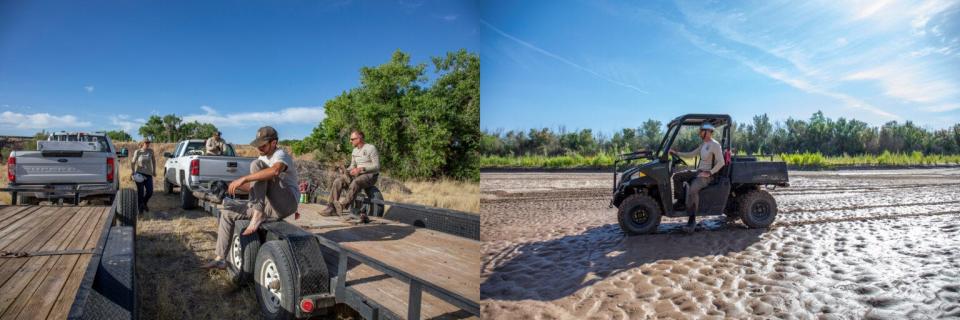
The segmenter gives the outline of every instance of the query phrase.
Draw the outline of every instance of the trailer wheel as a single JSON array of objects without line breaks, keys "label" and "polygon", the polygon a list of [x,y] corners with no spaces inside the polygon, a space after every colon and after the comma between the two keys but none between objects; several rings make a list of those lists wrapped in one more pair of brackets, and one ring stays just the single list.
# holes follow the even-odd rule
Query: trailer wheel
[{"label": "trailer wheel", "polygon": [[38,205],[40,201],[37,197],[28,196],[20,195],[19,198],[19,204],[22,205]]},{"label": "trailer wheel", "polygon": [[[381,204],[370,203],[366,203],[359,209],[364,213],[371,217],[382,217],[384,214],[384,206]],[[374,199],[378,200],[383,201],[383,196],[379,189],[375,186],[372,186],[364,190],[365,195],[370,199]]]},{"label": "trailer wheel", "polygon": [[181,181],[180,194],[180,200],[181,208],[185,210],[189,210],[194,208],[197,206],[198,202],[186,185]]},{"label": "trailer wheel", "polygon": [[739,200],[737,206],[741,220],[750,228],[766,228],[774,222],[778,210],[775,200],[766,190],[753,190],[739,196]]},{"label": "trailer wheel", "polygon": [[119,195],[115,196],[116,202],[117,217],[118,225],[123,226],[130,226],[136,229],[137,216],[139,211],[137,195],[135,191],[131,189],[125,188],[118,191]]},{"label": "trailer wheel", "polygon": [[259,237],[255,234],[243,237],[242,233],[249,224],[249,220],[239,220],[235,225],[230,247],[227,254],[228,268],[228,272],[233,283],[238,286],[242,286],[248,283],[252,279],[255,269],[256,258],[261,245]]},{"label": "trailer wheel", "polygon": [[628,235],[635,235],[655,232],[661,220],[661,212],[659,206],[655,200],[647,195],[638,193],[628,197],[620,204],[618,212],[618,222],[622,230]]},{"label": "trailer wheel", "polygon": [[286,244],[281,239],[265,243],[257,256],[256,265],[256,277],[255,277],[257,297],[261,310],[261,314],[264,319],[294,319],[296,312],[293,266],[292,256]]}]

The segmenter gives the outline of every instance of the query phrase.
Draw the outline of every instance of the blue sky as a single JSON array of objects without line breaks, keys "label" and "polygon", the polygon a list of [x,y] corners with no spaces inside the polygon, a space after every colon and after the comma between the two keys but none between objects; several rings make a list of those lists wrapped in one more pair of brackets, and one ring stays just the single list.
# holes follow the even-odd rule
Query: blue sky
[{"label": "blue sky", "polygon": [[911,120],[927,128],[938,129],[960,122],[960,1],[869,1],[485,1],[481,7],[481,127],[488,130],[564,126],[567,130],[589,128],[610,134],[623,127],[637,127],[647,117],[666,121],[678,115],[692,112],[728,113],[741,123],[763,112],[778,122],[790,117],[806,119],[819,109],[832,118],[856,118],[877,126],[891,120]]},{"label": "blue sky", "polygon": [[230,142],[249,143],[259,125],[275,125],[282,139],[305,137],[324,116],[322,105],[330,98],[359,85],[359,67],[386,63],[394,50],[400,49],[410,54],[414,63],[429,63],[430,58],[463,48],[476,53],[479,45],[478,7],[473,1],[82,1],[28,1],[0,0],[0,135],[30,135],[42,129],[67,130],[100,130],[123,129],[137,137],[136,130],[149,115],[178,114],[186,119],[215,123]]}]

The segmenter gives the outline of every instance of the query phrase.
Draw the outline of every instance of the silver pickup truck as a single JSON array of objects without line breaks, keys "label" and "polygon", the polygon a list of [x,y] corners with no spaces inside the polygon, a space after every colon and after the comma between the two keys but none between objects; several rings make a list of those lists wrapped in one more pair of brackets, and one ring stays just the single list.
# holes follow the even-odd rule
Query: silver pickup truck
[{"label": "silver pickup truck", "polygon": [[167,158],[164,167],[163,189],[165,193],[173,193],[175,186],[180,188],[181,208],[186,209],[191,209],[197,206],[197,200],[193,195],[190,189],[197,189],[213,181],[223,181],[227,183],[250,173],[250,164],[256,158],[244,157],[237,157],[234,146],[228,143],[222,155],[218,156],[205,155],[205,140],[197,139],[180,141],[172,153],[167,152],[162,155]]},{"label": "silver pickup truck", "polygon": [[67,201],[76,204],[85,199],[102,199],[112,203],[119,186],[118,159],[126,156],[126,152],[118,152],[110,139],[103,132],[87,133],[73,133],[61,132],[50,134],[46,140],[37,141],[37,151],[12,151],[8,159],[7,176],[9,183],[4,190],[11,193],[11,199],[15,205],[19,199],[20,204],[34,205],[43,200],[58,201]]}]

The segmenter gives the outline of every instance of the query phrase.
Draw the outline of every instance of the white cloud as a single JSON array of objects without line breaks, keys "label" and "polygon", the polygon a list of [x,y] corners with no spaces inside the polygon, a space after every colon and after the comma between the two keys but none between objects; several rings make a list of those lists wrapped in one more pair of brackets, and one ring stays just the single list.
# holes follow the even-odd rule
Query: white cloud
[{"label": "white cloud", "polygon": [[873,80],[878,82],[884,90],[884,94],[890,96],[913,102],[928,103],[943,100],[957,94],[957,89],[953,83],[947,79],[940,78],[935,75],[928,75],[926,70],[906,65],[891,63],[855,72],[843,78],[849,80]]},{"label": "white cloud", "polygon": [[459,16],[455,14],[449,14],[442,17],[442,19],[446,21],[453,21],[457,20]]},{"label": "white cloud", "polygon": [[87,121],[81,121],[72,115],[56,116],[46,113],[23,114],[9,111],[0,113],[0,124],[12,126],[19,129],[43,129],[58,130],[68,128],[88,127],[92,124]]},{"label": "white cloud", "polygon": [[95,89],[95,86],[91,85],[86,85],[88,86],[84,86],[84,90],[88,93],[92,93]]},{"label": "white cloud", "polygon": [[650,93],[647,91],[642,89],[637,86],[621,81],[615,79],[607,75],[601,73],[593,69],[585,67],[568,59],[541,48],[507,33],[487,22],[481,19],[480,22],[488,28],[503,37],[509,39],[518,44],[568,65],[574,68],[585,72],[610,83],[620,86],[645,94]]},{"label": "white cloud", "polygon": [[127,115],[117,115],[115,116],[110,116],[111,123],[116,126],[117,126],[122,130],[130,134],[135,134],[134,129],[138,129],[143,124],[147,121],[141,118],[132,119]]},{"label": "white cloud", "polygon": [[949,104],[939,105],[924,107],[923,109],[924,111],[933,112],[944,112],[956,110],[960,109],[960,103],[956,103],[954,104]]},{"label": "white cloud", "polygon": [[319,122],[325,118],[325,113],[323,107],[318,106],[312,107],[294,107],[283,109],[278,111],[256,112],[246,112],[226,114],[222,114],[212,107],[204,105],[200,108],[206,113],[202,114],[187,115],[182,118],[186,122],[198,121],[199,122],[211,123],[219,127],[244,127],[271,124],[292,124],[296,123],[305,124],[314,124]]}]

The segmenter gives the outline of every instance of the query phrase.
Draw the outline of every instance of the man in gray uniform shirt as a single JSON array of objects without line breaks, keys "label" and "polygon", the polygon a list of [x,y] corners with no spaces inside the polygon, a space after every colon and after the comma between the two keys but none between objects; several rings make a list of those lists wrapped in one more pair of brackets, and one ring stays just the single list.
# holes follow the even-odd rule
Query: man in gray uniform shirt
[{"label": "man in gray uniform shirt", "polygon": [[[338,177],[334,181],[331,187],[330,205],[320,214],[328,214],[336,210],[337,213],[343,212],[344,208],[350,205],[354,200],[358,192],[375,184],[380,169],[379,156],[376,147],[365,142],[363,132],[355,130],[351,132],[350,139],[351,143],[354,147],[351,158],[351,162],[346,173],[340,172]],[[345,195],[341,197],[341,190],[345,188],[348,190]],[[365,216],[360,218],[365,220]]]},{"label": "man in gray uniform shirt", "polygon": [[224,261],[233,233],[233,229],[237,220],[249,219],[250,223],[242,234],[247,235],[255,233],[262,222],[282,220],[297,211],[299,198],[298,177],[296,166],[291,156],[278,146],[278,135],[274,128],[268,126],[258,129],[256,137],[250,144],[258,149],[260,156],[251,163],[250,174],[234,180],[229,184],[228,193],[234,195],[238,189],[249,193],[249,202],[223,201],[224,208],[221,212],[217,236],[216,257],[213,261],[203,265],[202,268],[216,268],[223,269],[227,266]]},{"label": "man in gray uniform shirt", "polygon": [[697,175],[689,184],[686,196],[686,209],[689,216],[688,224],[682,229],[688,233],[692,233],[695,229],[695,216],[699,202],[699,192],[709,184],[714,179],[714,175],[725,165],[725,161],[720,143],[713,139],[712,135],[715,128],[711,123],[704,123],[701,127],[699,134],[703,142],[697,149],[687,152],[678,152],[672,149],[668,152],[681,157],[691,157],[699,154],[699,163],[697,167]]}]

